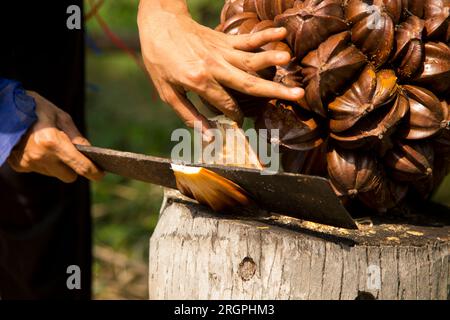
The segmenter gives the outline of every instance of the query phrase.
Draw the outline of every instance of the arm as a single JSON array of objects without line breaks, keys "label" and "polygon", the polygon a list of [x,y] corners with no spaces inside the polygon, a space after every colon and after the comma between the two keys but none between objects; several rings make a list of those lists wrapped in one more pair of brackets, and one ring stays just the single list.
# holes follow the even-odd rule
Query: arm
[{"label": "arm", "polygon": [[287,52],[271,51],[259,53],[251,52],[267,43],[284,39],[286,32],[285,28],[271,29],[250,35],[232,36],[221,33],[196,23],[190,16],[185,0],[141,0],[139,8],[138,21],[143,57],[148,71],[162,99],[173,107],[186,124],[192,127],[195,121],[202,121],[204,128],[208,128],[208,122],[196,109],[186,96],[186,92],[190,91],[198,94],[230,118],[239,122],[242,118],[242,114],[234,100],[224,88],[230,88],[255,96],[297,101],[305,94],[302,88],[288,88],[282,85],[252,76],[246,71],[258,71],[270,66],[287,64],[291,58]]},{"label": "arm", "polygon": [[0,78],[0,166],[5,163],[15,145],[18,144],[22,137],[33,124],[38,120],[35,112],[35,105],[34,101],[31,97],[27,96],[19,83],[15,81]]},{"label": "arm", "polygon": [[17,82],[0,79],[0,83],[7,84],[0,87],[0,165],[7,161],[16,172],[34,172],[58,178],[67,183],[75,181],[79,174],[94,181],[100,179],[103,175],[90,160],[77,151],[73,144],[90,144],[81,135],[75,126],[69,115],[36,93],[32,92],[25,92]]}]

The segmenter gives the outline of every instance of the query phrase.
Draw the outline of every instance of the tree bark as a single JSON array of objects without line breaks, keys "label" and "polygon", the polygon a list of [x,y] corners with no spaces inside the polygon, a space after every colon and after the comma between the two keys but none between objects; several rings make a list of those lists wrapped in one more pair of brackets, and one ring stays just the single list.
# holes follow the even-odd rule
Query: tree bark
[{"label": "tree bark", "polygon": [[242,217],[218,215],[170,190],[166,195],[158,225],[150,240],[149,299],[437,299],[444,300],[449,298],[449,234],[448,211],[444,212],[444,217],[427,218],[428,223],[409,217],[406,223],[378,220],[360,225],[359,232],[325,226],[274,215],[263,215]]}]

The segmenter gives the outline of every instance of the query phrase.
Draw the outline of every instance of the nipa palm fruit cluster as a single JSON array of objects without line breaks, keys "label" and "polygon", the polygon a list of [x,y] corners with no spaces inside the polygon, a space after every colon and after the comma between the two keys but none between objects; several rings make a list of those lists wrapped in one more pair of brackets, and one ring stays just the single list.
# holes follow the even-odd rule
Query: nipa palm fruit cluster
[{"label": "nipa palm fruit cluster", "polygon": [[288,34],[285,41],[267,44],[260,50],[281,50],[289,52],[293,58],[289,65],[258,72],[259,76],[282,83],[287,86],[299,86],[305,88],[305,98],[298,102],[271,101],[232,92],[246,115],[254,118],[256,127],[264,129],[280,129],[279,141],[268,140],[280,144],[284,169],[290,172],[323,176],[329,178],[336,193],[345,202],[357,200],[375,211],[384,212],[399,205],[411,192],[427,199],[449,172],[450,156],[450,117],[449,112],[450,92],[450,0],[230,0],[225,3],[221,16],[221,23],[217,29],[231,35],[247,34],[273,27],[286,27]]}]

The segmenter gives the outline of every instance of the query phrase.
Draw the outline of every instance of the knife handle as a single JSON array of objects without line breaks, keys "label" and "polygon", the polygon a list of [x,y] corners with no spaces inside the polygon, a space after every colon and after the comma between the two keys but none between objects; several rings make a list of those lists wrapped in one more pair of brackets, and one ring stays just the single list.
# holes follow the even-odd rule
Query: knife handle
[{"label": "knife handle", "polygon": [[111,173],[131,179],[137,180],[157,185],[169,188],[176,189],[176,182],[175,177],[171,168],[171,163],[169,159],[154,157],[138,154],[90,146],[74,145],[78,150],[96,164],[101,169],[107,172]]}]

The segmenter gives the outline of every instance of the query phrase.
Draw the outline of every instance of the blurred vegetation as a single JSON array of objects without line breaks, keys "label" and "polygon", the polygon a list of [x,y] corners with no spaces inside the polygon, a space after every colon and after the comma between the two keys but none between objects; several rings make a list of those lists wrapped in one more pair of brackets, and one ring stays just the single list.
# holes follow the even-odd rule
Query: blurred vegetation
[{"label": "blurred vegetation", "polygon": [[[98,146],[160,156],[169,156],[172,145],[170,139],[171,131],[184,126],[171,110],[157,99],[152,87],[144,73],[129,56],[118,50],[104,50],[100,49],[100,53],[91,49],[87,49],[87,77],[88,85],[87,96],[88,126],[92,143]],[[96,299],[147,299],[147,277],[148,241],[157,221],[159,208],[162,200],[162,188],[109,175],[103,181],[93,185],[93,210],[95,227],[94,236],[95,241],[94,290]],[[132,36],[137,40],[136,14],[139,0],[106,0],[100,11],[101,15],[115,33],[121,36]],[[223,0],[190,0],[189,3],[192,15],[199,21],[213,27],[218,23],[220,9],[223,4]],[[95,41],[105,36],[94,18],[87,23],[88,34]],[[439,201],[450,206],[449,179],[435,197]],[[86,11],[90,10],[87,2]]]},{"label": "blurred vegetation", "polygon": [[[152,97],[152,89],[145,75],[128,56],[117,52],[106,52],[99,55],[88,54],[87,70],[90,87],[87,94],[88,126],[91,140],[94,145],[121,150],[161,156],[167,156],[171,151],[170,137],[171,131],[183,125],[171,110]],[[112,175],[108,175],[104,180],[93,185],[93,213],[95,221],[94,237],[96,246],[111,248],[111,252],[121,252],[127,255],[130,260],[135,260],[147,265],[148,238],[155,226],[162,197],[162,188]],[[97,260],[96,268],[97,280],[110,273],[110,263],[116,259],[112,256],[111,260],[99,265]],[[96,282],[100,297],[104,289],[104,294],[109,294],[109,283]],[[118,285],[114,275],[109,275],[111,283]],[[135,280],[146,285],[146,278]],[[110,298],[121,298],[120,294]],[[146,288],[141,294],[146,294]]]},{"label": "blurred vegetation", "polygon": [[[171,131],[184,126],[169,107],[160,102],[145,74],[130,57],[120,50],[107,50],[100,45],[108,41],[96,20],[92,18],[87,23],[88,37],[94,41],[87,50],[87,117],[90,140],[94,145],[121,150],[160,156],[169,156],[173,145],[170,140]],[[92,185],[93,203],[95,253],[94,276],[94,294],[96,299],[147,299],[147,286],[148,244],[149,238],[156,225],[163,194],[161,188],[151,185],[126,179],[109,174],[104,180]],[[139,0],[106,0],[101,8],[99,13],[113,31],[122,38],[130,38],[137,42],[136,14]],[[194,0],[188,1],[192,15],[206,25],[214,26],[218,23],[220,8],[224,3],[220,0]],[[89,12],[89,1],[86,1],[86,12]]]},{"label": "blurred vegetation", "polygon": [[[106,19],[114,30],[120,32],[127,32],[137,30],[136,21],[136,14],[139,2],[139,0],[105,0],[105,1],[100,10],[101,16]],[[220,17],[220,11],[225,0],[187,0],[191,14],[195,20],[201,22],[202,24],[214,27],[219,23]],[[89,23],[88,28],[91,33],[102,33],[101,29],[96,23]],[[86,1],[86,12],[89,12],[89,1]]]}]

